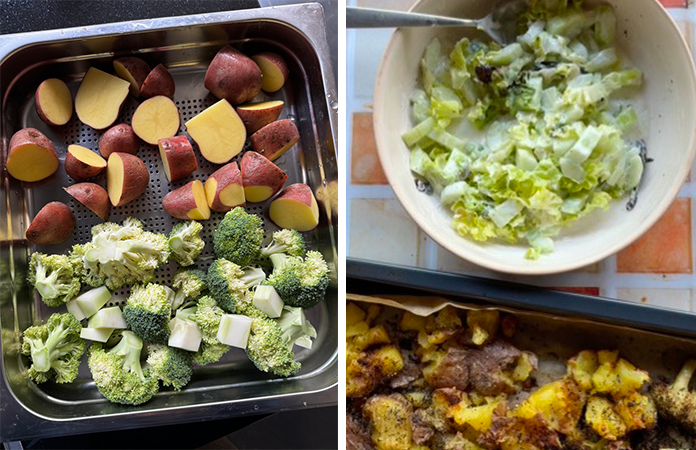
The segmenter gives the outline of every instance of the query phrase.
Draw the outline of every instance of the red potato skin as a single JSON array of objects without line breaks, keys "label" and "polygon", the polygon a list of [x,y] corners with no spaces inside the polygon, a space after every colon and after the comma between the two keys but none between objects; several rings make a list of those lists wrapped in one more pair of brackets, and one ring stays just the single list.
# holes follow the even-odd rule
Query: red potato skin
[{"label": "red potato skin", "polygon": [[161,95],[171,98],[173,98],[175,91],[175,83],[173,78],[169,71],[161,64],[158,64],[148,75],[141,86],[140,93],[141,97],[148,98]]},{"label": "red potato skin", "polygon": [[252,59],[230,46],[224,46],[216,55],[209,66],[205,76],[204,86],[215,96],[220,99],[225,99],[233,105],[238,105],[254,98],[261,91],[262,75],[260,68]]},{"label": "red potato skin", "polygon": [[312,199],[313,195],[311,189],[306,185],[302,183],[295,183],[285,188],[282,192],[276,199],[276,200],[284,198],[290,198],[298,201],[309,206],[312,204]]},{"label": "red potato skin", "polygon": [[170,182],[176,181],[189,175],[198,169],[196,157],[192,146],[186,135],[183,135],[159,140],[159,145],[163,150],[168,162],[171,177]]},{"label": "red potato skin", "polygon": [[[61,126],[66,124],[57,124],[50,121],[48,117],[44,114],[43,109],[40,104],[40,100],[39,96],[35,94],[35,108],[40,119],[49,125],[54,126]],[[46,80],[40,84],[36,91],[37,94],[41,88],[41,87],[47,80]],[[74,113],[74,105],[73,107],[73,115]]]},{"label": "red potato skin", "polygon": [[247,134],[252,134],[267,125],[277,120],[285,104],[281,104],[271,109],[273,111],[248,110],[236,108],[237,113],[247,129]]},{"label": "red potato skin", "polygon": [[81,181],[95,176],[102,172],[107,167],[95,167],[89,165],[75,157],[72,153],[68,151],[65,158],[65,171],[74,181]]},{"label": "red potato skin", "polygon": [[[45,149],[54,156],[57,163],[58,161],[58,156],[54,146],[50,139],[48,139],[45,135],[35,128],[26,128],[16,132],[12,137],[9,144],[8,161],[12,157],[12,153],[19,147],[28,144],[35,144]],[[48,178],[52,173],[43,178]],[[55,166],[57,171],[59,164]],[[11,172],[10,174],[14,177]]]},{"label": "red potato skin", "polygon": [[282,148],[294,140],[299,139],[299,133],[294,123],[289,119],[284,119],[270,123],[253,134],[250,138],[253,150],[263,155],[272,161],[281,155],[276,153]]},{"label": "red potato skin", "polygon": [[272,192],[269,198],[278,193],[287,180],[288,175],[267,158],[260,154],[255,152],[246,152],[243,156],[241,162],[242,183],[245,187],[250,186],[267,186],[271,188]]},{"label": "red potato skin", "polygon": [[104,221],[108,221],[110,215],[111,207],[107,191],[101,186],[90,182],[84,182],[65,187],[64,190],[76,200],[89,209]]},{"label": "red potato skin", "polygon": [[106,131],[99,140],[99,151],[102,157],[106,159],[114,152],[126,153],[135,155],[140,147],[140,141],[130,125],[126,124],[117,124]]},{"label": "red potato skin", "polygon": [[197,206],[193,192],[192,186],[195,180],[175,190],[166,194],[162,201],[162,206],[165,212],[166,212],[173,217],[184,220],[190,220],[187,214]]},{"label": "red potato skin", "polygon": [[76,224],[76,219],[69,207],[61,202],[51,202],[46,205],[39,211],[30,224],[25,235],[28,241],[38,245],[53,245],[62,243],[68,240],[73,234]]},{"label": "red potato skin", "polygon": [[139,158],[133,155],[126,153],[112,153],[109,158],[109,162],[118,154],[122,160],[124,168],[123,189],[123,195],[119,201],[112,206],[121,206],[126,204],[143,194],[146,190],[149,182],[149,172],[143,161]]},{"label": "red potato skin", "polygon": [[213,204],[209,206],[211,210],[219,212],[227,212],[237,206],[245,207],[245,203],[238,205],[226,205],[220,200],[219,195],[222,190],[231,184],[238,184],[243,186],[241,172],[236,162],[232,162],[222,167],[213,173],[209,178],[214,178],[217,183],[215,197]]},{"label": "red potato skin", "polygon": [[131,89],[131,93],[137,98],[140,94],[140,90],[145,80],[150,72],[150,66],[143,60],[136,57],[123,57],[114,61],[119,63],[124,66],[137,83],[137,90]]}]

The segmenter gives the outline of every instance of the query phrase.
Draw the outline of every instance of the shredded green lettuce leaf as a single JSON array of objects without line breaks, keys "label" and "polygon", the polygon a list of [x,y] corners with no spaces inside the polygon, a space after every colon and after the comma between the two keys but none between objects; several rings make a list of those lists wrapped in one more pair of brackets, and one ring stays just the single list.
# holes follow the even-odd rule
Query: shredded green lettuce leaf
[{"label": "shredded green lettuce leaf", "polygon": [[[426,47],[420,67],[420,86],[411,97],[411,115],[414,126],[401,136],[410,149],[410,167],[415,175],[430,184],[442,203],[453,213],[452,225],[460,234],[482,242],[496,239],[511,243],[525,242],[530,246],[525,257],[535,259],[554,250],[553,239],[564,227],[598,209],[607,209],[612,201],[625,197],[639,186],[644,170],[644,155],[623,134],[639,125],[639,116],[629,101],[642,84],[642,73],[626,64],[615,45],[616,19],[613,9],[606,5],[588,8],[579,0],[528,0],[528,10],[519,17],[520,33],[516,41],[505,46],[463,38],[448,50],[436,38]],[[461,124],[467,121],[483,132],[484,138],[471,140]]]}]

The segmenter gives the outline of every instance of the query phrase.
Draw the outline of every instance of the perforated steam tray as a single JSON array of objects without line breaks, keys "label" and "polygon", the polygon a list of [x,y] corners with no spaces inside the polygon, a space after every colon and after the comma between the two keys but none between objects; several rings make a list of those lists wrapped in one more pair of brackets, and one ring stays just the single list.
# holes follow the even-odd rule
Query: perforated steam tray
[{"label": "perforated steam tray", "polygon": [[[75,115],[65,127],[50,127],[39,119],[34,104],[34,93],[40,81],[53,77],[65,80],[74,96],[85,73],[90,66],[113,74],[112,59],[133,54],[146,60],[151,68],[162,62],[174,77],[176,88],[174,99],[182,120],[178,134],[186,134],[184,123],[217,101],[204,87],[205,70],[217,51],[228,43],[250,55],[267,49],[285,56],[291,75],[281,91],[271,94],[262,92],[252,101],[283,100],[285,104],[279,119],[290,118],[297,125],[301,140],[275,162],[289,176],[286,185],[299,182],[310,185],[320,205],[320,226],[304,235],[307,247],[322,252],[336,279],[335,223],[337,219],[334,190],[337,174],[335,147],[335,111],[328,100],[335,95],[330,67],[324,66],[328,58],[321,7],[315,4],[154,20],[136,24],[115,24],[71,30],[29,34],[16,51],[0,56],[0,82],[3,111],[2,124],[4,154],[9,137],[21,128],[37,128],[53,141],[61,163],[57,173],[46,180],[28,185],[2,174],[0,212],[7,215],[7,238],[0,247],[0,256],[10,269],[11,289],[0,300],[0,324],[2,328],[2,369],[18,410],[49,421],[77,421],[96,419],[100,426],[90,431],[161,424],[330,403],[336,403],[337,295],[333,282],[324,301],[306,313],[318,335],[311,350],[294,348],[303,368],[293,377],[284,378],[257,371],[242,349],[231,349],[219,362],[194,369],[194,377],[181,393],[164,387],[151,401],[135,407],[115,406],[104,399],[94,385],[84,356],[76,382],[68,384],[45,383],[38,385],[26,382],[27,359],[15,353],[22,329],[45,320],[52,314],[66,309],[47,307],[26,282],[27,262],[32,252],[67,253],[73,245],[91,240],[91,227],[103,221],[62,189],[76,182],[65,174],[64,161],[68,145],[75,143],[96,151],[103,130],[97,131],[81,123]],[[129,216],[141,219],[145,230],[168,234],[177,221],[164,212],[160,203],[167,193],[195,179],[203,181],[221,166],[205,160],[192,140],[199,167],[192,175],[171,184],[166,178],[157,146],[142,144],[137,153],[149,170],[150,178],[146,192],[127,205],[112,208],[109,221],[120,223]],[[58,246],[35,246],[22,239],[27,226],[39,210],[52,200],[68,204],[74,213],[78,224],[72,238]],[[213,258],[213,233],[225,213],[213,212],[200,235],[207,244],[195,266],[206,271]],[[65,428],[45,428],[40,432],[13,417],[13,428],[2,427],[0,437],[47,435],[67,432]],[[246,211],[260,216],[264,220],[265,245],[278,227],[267,217],[268,202],[247,204]],[[169,285],[179,266],[174,261],[157,269],[155,281]],[[116,123],[128,123],[141,100],[128,96]],[[116,290],[109,305],[124,305],[131,288]],[[107,421],[108,416],[142,413],[137,421]],[[89,181],[105,186],[105,173]],[[294,16],[312,20],[293,25]],[[76,423],[72,432],[83,430]],[[231,160],[239,162],[243,152]]]}]

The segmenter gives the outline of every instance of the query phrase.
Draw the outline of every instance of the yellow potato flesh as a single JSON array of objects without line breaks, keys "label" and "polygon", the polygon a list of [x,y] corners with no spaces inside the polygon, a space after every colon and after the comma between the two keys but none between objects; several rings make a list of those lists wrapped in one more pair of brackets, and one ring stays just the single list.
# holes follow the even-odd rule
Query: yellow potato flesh
[{"label": "yellow potato flesh", "polygon": [[168,159],[166,156],[166,153],[164,149],[161,144],[158,143],[158,145],[164,170],[167,178],[167,180],[171,180],[171,174]]},{"label": "yellow potato flesh", "polygon": [[188,212],[187,215],[190,219],[197,220],[206,220],[210,218],[210,210],[208,205],[206,196],[206,192],[203,185],[201,181],[197,180],[192,184],[192,190],[196,204],[196,208]]},{"label": "yellow potato flesh", "polygon": [[138,83],[133,77],[129,71],[125,67],[122,63],[118,61],[114,61],[114,68],[118,76],[130,83],[129,91],[134,97],[138,97],[140,92],[139,93],[139,88]]},{"label": "yellow potato flesh", "polygon": [[175,135],[179,129],[180,121],[178,109],[172,100],[167,97],[162,96],[158,96],[149,99],[144,102],[138,107],[133,115],[132,124],[133,131],[144,141],[152,145],[157,145],[159,139],[169,138]]},{"label": "yellow potato flesh", "polygon": [[73,144],[74,145],[69,145],[68,150],[71,153],[79,160],[84,162],[93,167],[106,167],[106,160],[96,153],[89,149],[79,145]]},{"label": "yellow potato flesh", "polygon": [[212,163],[219,164],[226,163],[242,151],[246,137],[246,128],[234,109],[226,100],[221,100],[200,113],[185,123],[188,133],[198,146],[204,158]]},{"label": "yellow potato flesh", "polygon": [[116,154],[111,154],[115,156],[110,156],[107,168],[107,191],[112,205],[118,205],[122,197],[123,192],[124,170],[123,162],[120,157],[116,156]]},{"label": "yellow potato flesh", "polygon": [[61,80],[55,78],[47,80],[40,85],[37,94],[41,111],[50,122],[54,125],[65,125],[70,119],[73,112],[73,105],[72,96],[69,89],[65,83]]},{"label": "yellow potato flesh", "polygon": [[267,200],[273,194],[273,190],[268,186],[245,186],[244,191],[246,199],[250,202],[261,202]]},{"label": "yellow potato flesh", "polygon": [[15,149],[11,153],[7,161],[7,169],[10,175],[16,179],[23,181],[30,182],[41,180],[48,177],[58,169],[59,163],[58,159],[55,154],[46,149],[34,144],[26,144]]},{"label": "yellow potato flesh", "polygon": [[313,197],[311,206],[290,198],[274,200],[270,205],[269,214],[272,220],[279,226],[283,228],[292,229],[302,232],[313,230],[318,225],[319,217],[318,205]]},{"label": "yellow potato flesh", "polygon": [[220,200],[224,205],[229,206],[235,206],[240,205],[245,203],[245,193],[243,187],[238,184],[231,184],[221,190],[219,196]]},{"label": "yellow potato flesh", "polygon": [[211,208],[215,199],[215,194],[217,190],[217,180],[214,178],[208,178],[205,183],[204,188],[206,195],[207,203]]},{"label": "yellow potato flesh", "polygon": [[250,110],[262,110],[269,109],[275,107],[279,105],[283,105],[285,103],[282,101],[265,101],[267,102],[262,102],[244,105],[237,107],[237,109]]},{"label": "yellow potato flesh", "polygon": [[78,90],[75,100],[75,109],[79,119],[84,123],[95,129],[102,129],[111,125],[116,119],[122,105],[128,94],[130,86],[129,82],[91,67],[86,74]]},{"label": "yellow potato flesh", "polygon": [[275,92],[282,88],[285,82],[285,78],[281,70],[273,63],[266,58],[261,56],[255,56],[251,58],[257,63],[263,74],[262,81],[262,90],[269,92]]}]

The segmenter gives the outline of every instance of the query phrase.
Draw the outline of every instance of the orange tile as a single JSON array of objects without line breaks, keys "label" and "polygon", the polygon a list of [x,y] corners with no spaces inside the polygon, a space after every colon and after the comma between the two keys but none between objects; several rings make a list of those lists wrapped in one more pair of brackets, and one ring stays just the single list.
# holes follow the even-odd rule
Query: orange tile
[{"label": "orange tile", "polygon": [[684,8],[688,7],[688,1],[690,0],[659,0],[662,5],[666,7],[680,7]]},{"label": "orange tile", "polygon": [[357,6],[362,7],[375,8],[380,9],[399,10],[406,11],[410,9],[412,5],[417,2],[414,0],[357,0]]},{"label": "orange tile", "polygon": [[678,198],[655,225],[629,247],[618,253],[617,258],[617,272],[622,273],[692,273],[691,199],[687,198]]},{"label": "orange tile", "polygon": [[387,184],[387,180],[379,160],[376,148],[372,118],[372,113],[365,112],[353,113],[352,141],[351,156],[351,181],[355,184]]},{"label": "orange tile", "polygon": [[580,294],[590,295],[595,296],[600,296],[600,291],[599,287],[570,287],[564,286],[566,287],[553,287],[552,289]]}]

